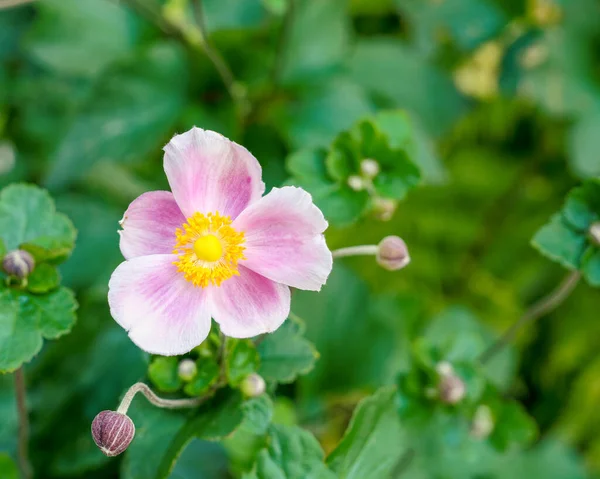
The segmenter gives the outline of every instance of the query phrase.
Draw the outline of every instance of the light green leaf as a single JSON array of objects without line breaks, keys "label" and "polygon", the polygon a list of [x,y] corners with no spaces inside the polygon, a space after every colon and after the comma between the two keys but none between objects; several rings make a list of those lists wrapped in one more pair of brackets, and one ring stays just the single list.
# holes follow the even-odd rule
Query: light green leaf
[{"label": "light green leaf", "polygon": [[571,160],[571,165],[576,174],[583,178],[597,177],[600,176],[600,137],[598,134],[600,127],[600,110],[590,112],[578,120],[570,131],[568,140],[569,156]]},{"label": "light green leaf", "polygon": [[191,396],[199,396],[206,392],[218,379],[220,374],[220,369],[215,359],[212,357],[200,357],[196,363],[197,367],[197,371],[192,381],[185,385],[184,390],[185,393]]},{"label": "light green leaf", "polygon": [[553,260],[558,262],[569,269],[575,269],[579,267],[582,255],[586,246],[586,238],[583,234],[576,231],[567,225],[562,215],[558,214],[553,217],[549,223],[544,226],[537,232],[532,241],[532,245],[543,254]]},{"label": "light green leaf", "polygon": [[17,466],[11,458],[7,453],[0,453],[0,471],[2,475],[2,479],[19,479],[19,472]]},{"label": "light green leaf", "polygon": [[161,145],[168,139],[171,129],[183,106],[186,84],[185,55],[175,44],[159,43],[108,71],[100,78],[89,100],[78,113],[52,156],[52,160],[46,183],[54,189],[84,175],[94,162],[101,160],[131,161],[143,158],[150,152],[159,153]]},{"label": "light green leaf", "polygon": [[158,357],[154,358],[148,369],[148,375],[153,384],[160,390],[164,392],[176,392],[182,387],[182,381],[178,374],[179,357],[173,356],[169,357]]},{"label": "light green leaf", "polygon": [[260,359],[257,350],[251,341],[247,340],[238,340],[234,338],[228,338],[226,345],[226,354],[225,361],[226,373],[229,384],[233,387],[237,387],[242,382],[244,378],[258,369]]},{"label": "light green leaf", "polygon": [[318,353],[310,342],[303,337],[304,326],[289,318],[277,331],[269,335],[259,344],[258,349],[260,356],[260,363],[259,374],[267,380],[285,383],[293,382],[299,375],[308,373],[313,367],[318,357]]},{"label": "light green leaf", "polygon": [[134,37],[133,32],[133,20],[125,6],[106,0],[46,0],[38,4],[38,16],[27,38],[26,47],[34,59],[64,75],[94,76],[111,62],[132,50]]},{"label": "light green leaf", "polygon": [[581,270],[588,283],[592,286],[596,287],[600,287],[600,248],[592,246],[590,246],[583,256],[582,261],[582,265]]},{"label": "light green leaf", "polygon": [[390,476],[399,460],[407,451],[410,446],[405,437],[396,408],[395,400],[396,394],[396,387],[387,387],[381,389],[372,396],[365,398],[357,405],[349,425],[340,443],[327,458],[327,463],[340,479],[377,479]]},{"label": "light green leaf", "polygon": [[13,371],[33,358],[39,351],[43,343],[43,338],[54,339],[70,331],[75,321],[75,312],[77,305],[73,294],[69,289],[63,287],[42,296],[32,295],[20,290],[0,290],[0,371]]},{"label": "light green leaf", "polygon": [[60,282],[60,275],[57,268],[47,263],[43,263],[36,266],[31,274],[27,277],[27,289],[31,292],[37,294],[43,294],[59,286]]},{"label": "light green leaf", "polygon": [[22,247],[32,253],[38,262],[45,260],[56,260],[69,255],[74,245],[76,232],[70,220],[64,215],[56,212],[54,203],[48,192],[32,185],[18,184],[5,187],[0,194],[0,234],[8,251]]},{"label": "light green leaf", "polygon": [[332,479],[337,476],[323,463],[323,451],[316,439],[307,431],[295,426],[272,425],[268,434],[270,440],[268,448],[260,453],[252,472],[243,478],[247,479]]}]

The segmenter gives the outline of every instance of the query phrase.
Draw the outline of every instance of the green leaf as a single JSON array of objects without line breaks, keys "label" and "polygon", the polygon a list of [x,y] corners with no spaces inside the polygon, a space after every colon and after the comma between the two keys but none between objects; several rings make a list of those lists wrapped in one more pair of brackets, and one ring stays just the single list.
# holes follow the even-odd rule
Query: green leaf
[{"label": "green leaf", "polygon": [[234,338],[228,338],[226,345],[226,356],[225,361],[226,373],[229,384],[233,387],[237,387],[242,382],[244,378],[258,369],[260,359],[257,351],[253,343],[249,340],[238,340]]},{"label": "green leaf", "polygon": [[600,287],[600,248],[590,246],[583,256],[582,261],[582,265],[581,270],[588,283],[592,286],[596,287]]},{"label": "green leaf", "polygon": [[0,260],[6,255],[8,251],[7,250],[4,242],[0,237]]},{"label": "green leaf", "polygon": [[598,153],[600,146],[600,138],[597,133],[600,128],[600,110],[595,110],[582,117],[578,120],[570,131],[568,141],[569,155],[572,167],[577,175],[583,178],[600,177],[600,159]]},{"label": "green leaf", "polygon": [[36,266],[31,274],[27,277],[27,289],[31,292],[37,294],[43,294],[59,286],[60,282],[60,275],[57,268],[47,263],[43,263]]},{"label": "green leaf", "polygon": [[151,405],[143,398],[136,398],[128,414],[136,424],[136,435],[127,451],[120,473],[124,479],[165,479],[173,468],[176,460],[184,449],[193,438],[215,441],[220,440],[234,432],[243,420],[242,403],[240,393],[223,392],[190,416],[183,413],[157,408]]},{"label": "green leaf", "polygon": [[2,479],[19,479],[19,473],[18,469],[16,465],[11,458],[7,453],[0,453],[0,470],[2,474]]},{"label": "green leaf", "polygon": [[566,221],[579,231],[587,232],[592,223],[600,220],[600,180],[596,179],[587,180],[582,186],[573,189],[567,197],[562,213]]},{"label": "green leaf", "polygon": [[561,214],[554,215],[550,222],[544,226],[537,232],[532,241],[532,245],[543,254],[553,260],[558,262],[569,269],[575,269],[579,267],[582,255],[586,246],[586,237],[573,229],[567,224]]},{"label": "green leaf", "polygon": [[278,330],[271,334],[267,335],[258,347],[260,362],[259,374],[266,380],[287,383],[293,382],[298,376],[308,373],[313,367],[318,357],[318,353],[310,342],[303,337],[305,327],[297,321],[288,319]]},{"label": "green leaf", "polygon": [[152,152],[158,154],[183,106],[187,79],[184,53],[178,46],[168,43],[158,43],[136,56],[114,67],[99,79],[88,101],[80,110],[52,156],[51,167],[45,182],[51,187],[57,188],[83,176],[97,160],[133,161],[140,159]]},{"label": "green leaf", "polygon": [[64,215],[56,212],[53,200],[47,192],[33,185],[18,184],[7,186],[0,194],[0,234],[6,246],[9,251],[22,247],[33,254],[37,262],[45,260],[54,260],[68,255],[73,248],[76,232],[70,220]]},{"label": "green leaf", "polygon": [[75,321],[75,312],[77,305],[73,294],[69,289],[63,287],[42,296],[32,295],[20,290],[0,290],[0,371],[13,371],[33,358],[42,347],[43,339],[55,339],[70,331]]},{"label": "green leaf", "polygon": [[243,477],[247,479],[332,479],[337,476],[323,463],[323,451],[316,439],[307,431],[295,426],[272,425],[269,431],[269,446],[259,454],[257,461],[251,473]]},{"label": "green leaf", "polygon": [[155,386],[160,390],[164,392],[176,392],[182,387],[182,381],[178,374],[179,357],[174,356],[168,357],[158,357],[154,358],[148,369],[148,376]]},{"label": "green leaf", "polygon": [[490,440],[495,447],[502,451],[515,444],[524,447],[529,445],[536,439],[538,432],[537,426],[535,422],[527,413],[521,404],[515,401],[510,401],[499,404],[495,404],[491,405],[492,411],[494,415],[495,426],[491,436]]},{"label": "green leaf", "polygon": [[200,357],[196,363],[197,367],[197,372],[194,378],[189,383],[184,386],[184,392],[191,396],[199,396],[206,392],[210,387],[216,383],[220,375],[220,369],[215,359],[212,357]]},{"label": "green leaf", "polygon": [[117,58],[131,51],[133,44],[132,19],[125,7],[110,1],[102,0],[46,0],[37,6],[38,14],[27,38],[26,47],[35,60],[63,74],[83,76],[93,76]]},{"label": "green leaf", "polygon": [[273,403],[268,394],[262,394],[262,395],[249,399],[243,403],[242,408],[244,415],[244,421],[241,427],[246,431],[256,435],[264,434],[270,425],[273,414]]},{"label": "green leaf", "polygon": [[364,399],[357,405],[349,425],[340,443],[327,458],[327,463],[340,479],[377,479],[385,477],[390,477],[396,465],[406,452],[409,447],[396,410],[396,387],[384,387],[373,395]]}]

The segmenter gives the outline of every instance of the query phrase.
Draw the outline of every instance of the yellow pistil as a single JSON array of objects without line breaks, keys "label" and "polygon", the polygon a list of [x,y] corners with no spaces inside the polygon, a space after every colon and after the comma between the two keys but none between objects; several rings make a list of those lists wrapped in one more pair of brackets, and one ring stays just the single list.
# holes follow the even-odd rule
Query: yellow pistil
[{"label": "yellow pistil", "polygon": [[231,219],[216,212],[207,214],[196,213],[188,219],[181,227],[176,230],[176,243],[174,251],[179,257],[178,261],[174,262],[179,272],[183,273],[186,280],[192,282],[195,286],[206,287],[210,284],[218,286],[224,281],[235,275],[239,275],[237,264],[239,260],[244,259],[244,232],[238,232],[231,227]]}]

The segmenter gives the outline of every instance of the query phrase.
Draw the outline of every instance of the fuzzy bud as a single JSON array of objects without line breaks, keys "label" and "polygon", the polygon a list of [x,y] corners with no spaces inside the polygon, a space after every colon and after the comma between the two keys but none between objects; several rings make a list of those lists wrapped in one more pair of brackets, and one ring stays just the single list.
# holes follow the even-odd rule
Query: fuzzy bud
[{"label": "fuzzy bud", "polygon": [[266,389],[266,384],[264,379],[259,375],[255,373],[252,373],[245,378],[240,385],[240,389],[246,397],[255,397],[260,395],[264,393]]},{"label": "fuzzy bud", "polygon": [[396,210],[397,206],[397,201],[392,199],[387,198],[375,197],[373,200],[373,210],[374,216],[378,219],[382,221],[389,221],[393,216]]},{"label": "fuzzy bud", "polygon": [[376,177],[380,171],[379,163],[375,160],[370,158],[366,158],[361,161],[360,166],[361,173],[367,178],[372,179]]},{"label": "fuzzy bud", "polygon": [[589,233],[591,240],[595,245],[600,246],[600,222],[595,222],[590,226]]},{"label": "fuzzy bud", "polygon": [[29,252],[22,250],[15,250],[10,252],[3,258],[2,265],[4,271],[9,275],[22,279],[27,277],[33,270],[35,266],[35,261],[33,257]]},{"label": "fuzzy bud", "polygon": [[133,422],[127,415],[112,411],[106,410],[99,413],[94,419],[92,423],[91,430],[94,441],[100,449],[102,453],[109,457],[117,456],[125,451],[133,439],[135,434],[135,426]]},{"label": "fuzzy bud", "polygon": [[451,364],[445,361],[437,363],[436,370],[440,377],[440,381],[438,385],[438,392],[440,400],[445,403],[453,405],[461,401],[466,396],[466,387],[464,382],[459,376],[455,374],[454,370]]},{"label": "fuzzy bud", "polygon": [[478,439],[484,439],[488,437],[492,432],[494,428],[494,421],[491,410],[488,406],[484,405],[480,405],[475,412],[471,426],[470,435]]},{"label": "fuzzy bud", "polygon": [[178,375],[181,380],[186,381],[190,381],[196,376],[197,372],[197,366],[194,360],[188,359],[184,359],[179,362],[178,369]]},{"label": "fuzzy bud", "polygon": [[399,236],[386,236],[378,245],[378,249],[376,259],[379,265],[388,270],[392,271],[401,269],[408,265],[410,261],[410,258],[406,244]]},{"label": "fuzzy bud", "polygon": [[347,179],[347,183],[350,188],[355,191],[360,191],[364,189],[365,188],[365,184],[364,179],[357,175],[352,175]]}]

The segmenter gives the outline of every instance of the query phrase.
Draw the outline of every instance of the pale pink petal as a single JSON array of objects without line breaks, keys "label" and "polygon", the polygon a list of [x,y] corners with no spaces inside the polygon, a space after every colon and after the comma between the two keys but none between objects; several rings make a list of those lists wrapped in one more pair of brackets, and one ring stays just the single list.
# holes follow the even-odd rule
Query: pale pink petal
[{"label": "pale pink petal", "polygon": [[275,188],[268,194],[242,212],[232,225],[238,231],[243,231],[245,236],[245,258],[241,264],[274,281],[305,290],[319,290],[326,281],[332,269],[332,256],[326,244],[323,234],[328,225],[322,213],[313,203],[310,195],[299,187],[285,187],[280,189]]},{"label": "pale pink petal", "polygon": [[176,355],[186,353],[199,344],[207,337],[211,327],[209,289],[196,288],[178,272],[173,262],[177,260],[176,255],[153,255],[133,258],[120,264],[114,272],[110,280],[108,298],[111,314],[120,325],[127,330],[132,341],[142,349],[153,354],[168,355]]},{"label": "pale pink petal", "polygon": [[288,317],[290,309],[290,291],[287,286],[274,282],[240,265],[239,270],[240,276],[235,276],[223,282],[220,287],[212,288],[212,317],[220,326],[222,332],[227,336],[239,338],[246,338],[269,332],[275,331],[284,321]]},{"label": "pale pink petal", "polygon": [[264,192],[264,184],[261,179],[261,168],[256,158],[243,147],[212,131],[207,131],[194,127],[188,132],[175,136],[165,147],[164,168],[176,201],[187,218],[197,211],[204,214],[217,211],[222,215],[229,216],[233,219],[250,204],[261,197]]},{"label": "pale pink petal", "polygon": [[165,191],[153,191],[142,194],[129,205],[120,223],[123,230],[119,231],[121,252],[126,259],[142,256],[158,254],[172,254],[176,241],[175,232],[186,220],[176,203],[172,193]]}]

